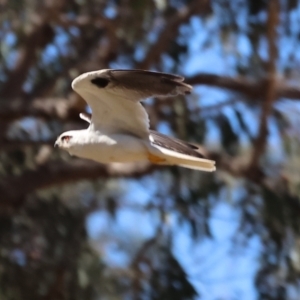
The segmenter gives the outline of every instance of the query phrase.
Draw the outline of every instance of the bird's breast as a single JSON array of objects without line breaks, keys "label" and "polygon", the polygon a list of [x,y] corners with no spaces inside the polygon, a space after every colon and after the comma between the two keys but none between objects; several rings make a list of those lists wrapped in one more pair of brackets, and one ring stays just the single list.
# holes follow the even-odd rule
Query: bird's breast
[{"label": "bird's breast", "polygon": [[145,144],[143,140],[136,137],[124,134],[116,134],[112,135],[95,136],[88,139],[83,143],[74,148],[70,154],[80,157],[90,159],[101,163],[122,162],[127,162],[142,161],[147,160],[147,152]]}]

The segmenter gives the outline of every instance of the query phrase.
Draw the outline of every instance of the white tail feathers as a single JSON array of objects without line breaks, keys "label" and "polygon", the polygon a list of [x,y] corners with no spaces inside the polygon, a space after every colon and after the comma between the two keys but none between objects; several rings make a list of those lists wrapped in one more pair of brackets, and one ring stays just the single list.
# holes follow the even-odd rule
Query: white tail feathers
[{"label": "white tail feathers", "polygon": [[215,163],[216,162],[208,159],[200,158],[176,152],[159,146],[155,146],[155,149],[153,146],[150,152],[154,155],[159,157],[165,161],[160,163],[160,164],[171,165],[176,165],[191,169],[199,170],[208,172],[212,172],[216,170]]},{"label": "white tail feathers", "polygon": [[206,160],[206,162],[198,162],[197,165],[194,161],[193,164],[178,164],[179,166],[191,169],[199,170],[208,172],[212,172],[216,170],[215,163],[215,162],[210,160]]}]

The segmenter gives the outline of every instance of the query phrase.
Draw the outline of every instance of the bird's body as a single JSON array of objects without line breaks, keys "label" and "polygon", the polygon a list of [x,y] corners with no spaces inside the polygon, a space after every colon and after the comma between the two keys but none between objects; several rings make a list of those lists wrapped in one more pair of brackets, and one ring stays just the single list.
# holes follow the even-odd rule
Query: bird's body
[{"label": "bird's body", "polygon": [[147,113],[138,101],[153,96],[173,96],[190,93],[192,87],[184,83],[182,77],[176,75],[140,70],[108,70],[85,73],[73,80],[72,86],[87,102],[92,110],[92,116],[85,114],[80,114],[81,118],[90,123],[89,129],[64,132],[56,141],[56,145],[66,150],[72,155],[93,160],[102,163],[121,162],[119,163],[146,161],[157,164],[174,165],[179,165],[184,167],[206,171],[215,171],[215,162],[204,158],[200,152],[198,146],[176,139],[169,137],[149,129],[149,122]]},{"label": "bird's body", "polygon": [[98,132],[88,130],[80,133],[84,133],[84,136],[80,142],[75,146],[69,148],[69,153],[76,156],[94,160],[101,163],[105,163],[118,162],[122,163],[131,162],[143,161],[147,160],[146,149],[147,148],[146,143],[142,140],[133,136],[128,135],[124,134],[106,134]]}]

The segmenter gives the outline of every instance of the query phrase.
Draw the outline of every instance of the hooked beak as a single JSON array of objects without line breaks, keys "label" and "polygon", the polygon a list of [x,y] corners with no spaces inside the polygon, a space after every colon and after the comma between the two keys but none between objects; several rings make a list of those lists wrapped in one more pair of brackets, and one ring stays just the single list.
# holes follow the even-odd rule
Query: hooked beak
[{"label": "hooked beak", "polygon": [[54,147],[58,147],[58,142],[56,141],[54,145]]}]

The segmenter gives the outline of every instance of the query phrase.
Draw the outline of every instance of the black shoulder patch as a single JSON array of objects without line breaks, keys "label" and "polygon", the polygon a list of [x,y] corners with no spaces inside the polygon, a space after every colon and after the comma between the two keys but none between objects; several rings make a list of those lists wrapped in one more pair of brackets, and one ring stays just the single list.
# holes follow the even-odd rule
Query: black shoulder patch
[{"label": "black shoulder patch", "polygon": [[92,78],[91,83],[99,87],[100,88],[104,88],[108,85],[110,81],[107,79],[98,77],[93,79]]}]

